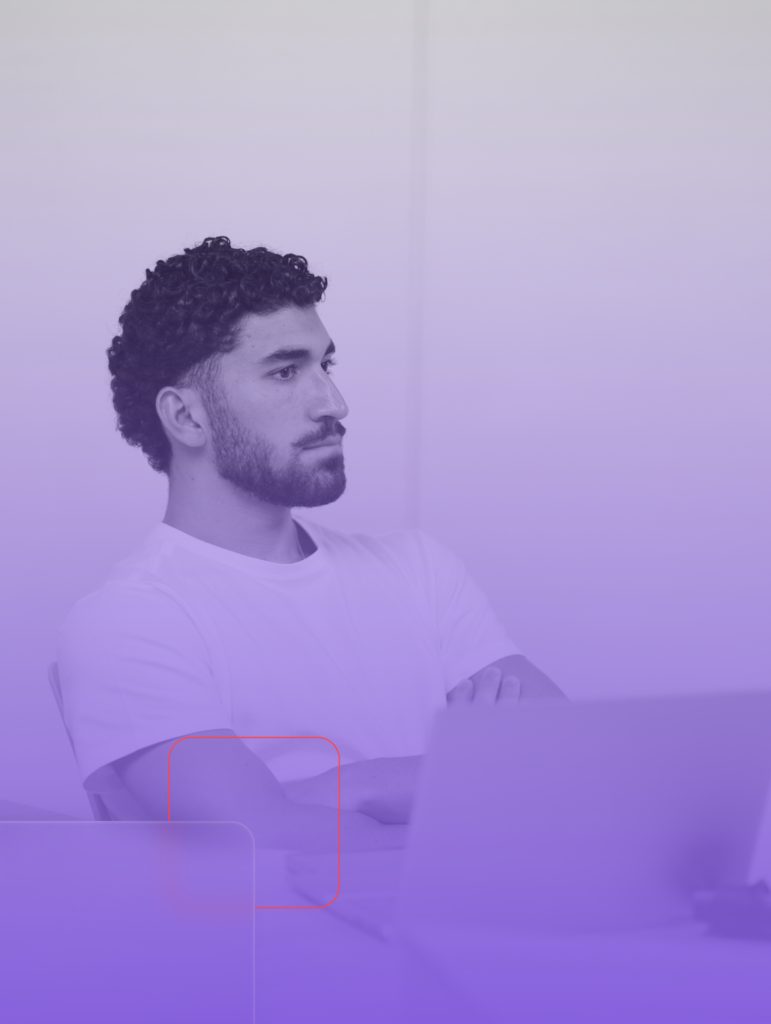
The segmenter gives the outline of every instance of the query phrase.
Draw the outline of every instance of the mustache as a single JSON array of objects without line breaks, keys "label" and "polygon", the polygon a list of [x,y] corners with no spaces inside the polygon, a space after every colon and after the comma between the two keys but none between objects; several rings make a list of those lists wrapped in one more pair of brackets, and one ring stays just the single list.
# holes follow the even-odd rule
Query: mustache
[{"label": "mustache", "polygon": [[342,440],[346,432],[346,428],[337,420],[330,419],[330,422],[325,424],[324,428],[321,432],[317,432],[303,436],[301,439],[294,443],[294,447],[298,448],[302,448],[308,445],[324,441],[331,437],[339,436]]}]

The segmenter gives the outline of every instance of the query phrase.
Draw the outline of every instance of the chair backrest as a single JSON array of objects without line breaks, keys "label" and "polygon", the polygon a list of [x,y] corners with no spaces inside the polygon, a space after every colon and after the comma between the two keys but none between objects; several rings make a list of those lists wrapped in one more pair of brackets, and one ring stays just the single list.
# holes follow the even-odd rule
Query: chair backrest
[{"label": "chair backrest", "polygon": [[[75,751],[73,739],[66,724],[63,701],[57,663],[53,662],[48,667],[48,680],[62,720],[69,741],[74,755]],[[86,794],[96,821],[109,821],[114,820],[104,801],[99,795],[86,790]]]}]

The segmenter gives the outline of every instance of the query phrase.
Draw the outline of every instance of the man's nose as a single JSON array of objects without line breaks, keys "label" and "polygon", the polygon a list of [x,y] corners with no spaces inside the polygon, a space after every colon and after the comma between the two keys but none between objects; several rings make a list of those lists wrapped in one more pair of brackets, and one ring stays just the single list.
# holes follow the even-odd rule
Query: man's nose
[{"label": "man's nose", "polygon": [[318,390],[314,396],[311,412],[311,417],[318,420],[328,416],[340,421],[348,415],[349,409],[342,395],[330,377],[322,369],[319,381]]}]

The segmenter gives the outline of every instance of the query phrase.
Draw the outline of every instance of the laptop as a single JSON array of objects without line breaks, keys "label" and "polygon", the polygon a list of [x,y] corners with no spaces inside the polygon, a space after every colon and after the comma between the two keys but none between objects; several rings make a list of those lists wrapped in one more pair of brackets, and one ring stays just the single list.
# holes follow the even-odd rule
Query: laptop
[{"label": "laptop", "polygon": [[[771,779],[771,692],[568,702],[536,701],[509,706],[454,708],[439,715],[426,756],[406,850],[344,855],[341,892],[329,910],[381,938],[405,922],[511,928],[551,932],[582,932],[659,927],[691,919],[697,894],[750,881],[751,864]],[[301,858],[294,863],[294,885],[310,899],[328,873],[320,859]]]}]

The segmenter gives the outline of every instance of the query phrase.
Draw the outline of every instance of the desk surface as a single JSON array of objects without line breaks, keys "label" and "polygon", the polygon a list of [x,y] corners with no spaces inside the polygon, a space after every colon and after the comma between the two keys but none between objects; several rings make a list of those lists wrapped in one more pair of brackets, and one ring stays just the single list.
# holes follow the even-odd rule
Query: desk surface
[{"label": "desk surface", "polygon": [[[405,1021],[406,1008],[401,951],[395,944],[389,944],[343,922],[330,909],[269,909],[255,911],[256,988],[256,1020],[264,1024],[306,1024],[311,1020],[320,1024],[333,1021],[337,1024],[391,1024]],[[285,868],[286,854],[280,851],[256,851],[258,881],[263,880],[263,892],[278,903],[296,903],[302,899],[294,889]]]},{"label": "desk surface", "polygon": [[[388,944],[339,920],[330,910],[257,910],[257,1016],[267,1024],[314,1020],[347,1024],[362,1021],[418,1024],[439,1014],[445,1024],[460,1021],[510,1022],[519,1018],[532,1024],[766,1024],[771,1020],[771,944],[722,940],[706,936],[701,925],[651,931],[577,936],[553,936],[494,929],[411,923],[403,924],[396,938]],[[290,895],[291,885],[279,862],[283,854],[263,857],[263,870],[272,870]]]},{"label": "desk surface", "polygon": [[549,936],[503,930],[413,924],[402,937],[403,947],[414,966],[414,985],[421,988],[420,972],[431,978],[431,985],[451,988],[487,1021],[511,1021],[513,1008],[526,1009],[527,1024],[647,1024],[767,1024],[771,1019],[771,944],[716,939],[705,934],[700,925],[652,931],[578,936]]}]

